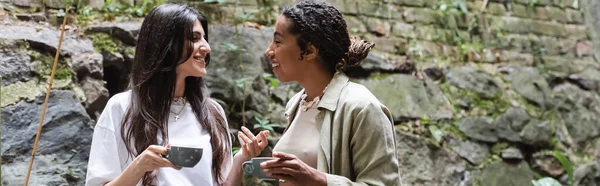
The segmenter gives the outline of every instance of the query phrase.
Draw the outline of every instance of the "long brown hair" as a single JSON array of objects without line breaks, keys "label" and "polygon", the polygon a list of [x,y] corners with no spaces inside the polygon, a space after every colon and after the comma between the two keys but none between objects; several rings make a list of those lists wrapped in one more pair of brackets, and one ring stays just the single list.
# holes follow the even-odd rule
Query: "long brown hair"
[{"label": "long brown hair", "polygon": [[[175,4],[163,4],[153,9],[145,18],[142,24],[138,38],[135,54],[132,64],[129,87],[132,92],[130,105],[122,122],[121,129],[121,135],[130,156],[135,157],[142,153],[148,146],[157,144],[159,134],[162,138],[163,143],[167,143],[168,136],[167,127],[169,113],[174,94],[176,77],[176,67],[187,60],[193,53],[192,32],[195,19],[200,22],[205,33],[204,37],[208,42],[208,24],[206,19],[202,14],[187,6]],[[219,185],[223,183],[224,179],[221,174],[222,164],[231,153],[226,123],[219,110],[210,100],[209,93],[202,77],[186,77],[185,82],[185,96],[201,126],[209,132],[211,138],[210,142],[213,150],[212,167],[213,178]],[[151,172],[146,172],[142,179],[143,185],[150,185],[155,177]],[[207,67],[211,59],[208,54],[205,59]]]}]

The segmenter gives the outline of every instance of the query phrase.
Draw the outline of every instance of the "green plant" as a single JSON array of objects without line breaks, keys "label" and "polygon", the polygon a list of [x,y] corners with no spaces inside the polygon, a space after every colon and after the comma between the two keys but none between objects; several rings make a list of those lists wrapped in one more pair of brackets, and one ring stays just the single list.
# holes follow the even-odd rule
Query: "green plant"
[{"label": "green plant", "polygon": [[272,75],[268,73],[263,73],[263,75],[262,75],[264,79],[266,79],[273,88],[277,88],[279,84],[279,80]]},{"label": "green plant", "polygon": [[436,125],[430,125],[429,124],[428,129],[438,145],[441,142],[444,135],[444,131],[440,130]]},{"label": "green plant", "polygon": [[84,7],[78,8],[77,12],[78,16],[77,15],[76,23],[81,25],[86,26],[89,22],[93,20],[93,10],[91,7],[87,6],[82,6]]},{"label": "green plant", "polygon": [[462,16],[467,15],[468,11],[465,1],[461,0],[440,0],[434,8],[434,10],[438,18],[438,23],[444,27],[442,28],[449,30],[449,32],[443,33],[442,36],[444,37],[443,40],[451,43],[452,44],[462,43],[466,41],[466,39],[460,36],[460,30],[458,26],[458,19]]},{"label": "green plant", "polygon": [[253,126],[254,130],[259,130],[259,129],[271,131],[269,132],[273,133],[274,131],[273,127],[275,127],[280,126],[277,124],[270,123],[270,121],[268,119],[264,118],[261,116],[255,116],[255,120],[256,119],[258,123],[255,123]]},{"label": "green plant", "polygon": [[571,185],[575,184],[574,183],[573,174],[574,170],[571,161],[559,151],[553,151],[553,153],[554,157],[558,160],[563,168],[567,173],[570,184]]},{"label": "green plant", "polygon": [[134,17],[142,17],[146,16],[148,12],[158,5],[162,4],[165,0],[145,0],[139,5],[130,6],[121,4],[113,1],[114,0],[106,0],[104,6],[98,11],[103,14],[104,21],[112,21],[114,20],[119,22],[126,21]]},{"label": "green plant", "polygon": [[115,41],[110,35],[102,33],[98,34],[96,34],[89,36],[92,41],[92,44],[94,48],[97,52],[109,51],[110,52],[118,52],[118,45]]},{"label": "green plant", "polygon": [[238,153],[241,149],[241,147],[232,147],[232,154],[234,155]]},{"label": "green plant", "polygon": [[528,8],[532,8],[538,4],[539,2],[538,1],[540,0],[529,0],[531,1],[527,4]]}]

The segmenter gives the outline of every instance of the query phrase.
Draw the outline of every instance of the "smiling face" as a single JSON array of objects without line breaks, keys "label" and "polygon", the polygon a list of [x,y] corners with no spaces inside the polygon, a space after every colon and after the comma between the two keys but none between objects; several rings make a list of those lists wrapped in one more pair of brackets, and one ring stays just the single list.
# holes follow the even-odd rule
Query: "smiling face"
[{"label": "smiling face", "polygon": [[[192,76],[195,77],[201,77],[207,74],[206,69],[205,57],[209,54],[211,50],[209,45],[205,38],[205,34],[202,26],[200,22],[196,20],[193,27],[192,44],[193,49],[192,54],[187,60],[176,67],[177,76],[184,77]],[[185,52],[181,55],[185,56]]]},{"label": "smiling face", "polygon": [[306,64],[302,58],[301,60],[301,55],[302,51],[297,42],[297,37],[289,32],[290,23],[285,16],[280,15],[275,25],[275,30],[272,41],[265,52],[269,59],[273,68],[273,72],[281,82],[298,81],[303,74],[302,73],[306,71]]}]

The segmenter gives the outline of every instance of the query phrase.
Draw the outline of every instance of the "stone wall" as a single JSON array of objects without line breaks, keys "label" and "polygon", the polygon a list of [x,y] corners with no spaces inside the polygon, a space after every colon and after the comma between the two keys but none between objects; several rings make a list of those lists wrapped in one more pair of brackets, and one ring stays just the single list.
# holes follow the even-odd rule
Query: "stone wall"
[{"label": "stone wall", "polygon": [[[396,122],[402,175],[406,185],[530,185],[531,181],[544,177],[552,177],[569,186],[567,173],[554,154],[558,152],[566,155],[576,169],[574,182],[580,185],[596,185],[589,167],[598,164],[600,132],[600,65],[595,57],[597,43],[596,2],[573,0],[469,0],[463,1],[421,0],[370,1],[364,0],[330,0],[344,15],[351,34],[373,42],[377,45],[359,69],[352,69],[349,73],[354,79],[368,87],[393,113]],[[233,1],[224,1],[208,10],[202,3],[191,1],[207,14],[220,21],[228,22],[227,15],[238,15],[237,20],[268,24],[278,16],[277,10],[291,1],[245,1],[236,5]],[[270,13],[260,12],[267,8],[273,9]]]}]

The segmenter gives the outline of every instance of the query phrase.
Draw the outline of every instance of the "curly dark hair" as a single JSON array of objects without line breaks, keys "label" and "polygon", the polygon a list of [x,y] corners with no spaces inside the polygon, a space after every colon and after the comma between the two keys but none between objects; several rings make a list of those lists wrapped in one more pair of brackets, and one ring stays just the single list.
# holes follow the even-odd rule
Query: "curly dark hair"
[{"label": "curly dark hair", "polygon": [[303,58],[309,43],[315,46],[319,51],[319,56],[329,72],[344,71],[347,67],[359,65],[365,59],[369,52],[374,46],[374,44],[357,38],[350,38],[345,20],[339,10],[327,2],[312,0],[298,2],[284,8],[282,13],[290,23],[289,32],[297,36],[297,42],[302,52],[300,58]]}]

